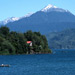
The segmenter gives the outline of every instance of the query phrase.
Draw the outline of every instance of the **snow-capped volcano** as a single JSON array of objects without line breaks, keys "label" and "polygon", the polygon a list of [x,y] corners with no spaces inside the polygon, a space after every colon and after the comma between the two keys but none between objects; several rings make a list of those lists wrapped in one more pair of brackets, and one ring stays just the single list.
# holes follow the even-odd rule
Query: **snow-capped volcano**
[{"label": "snow-capped volcano", "polygon": [[[65,9],[59,8],[57,6],[54,6],[50,4],[46,6],[45,8],[42,9],[43,9],[34,13],[30,13],[26,15],[21,17],[12,17],[4,20],[4,21],[0,21],[0,27],[1,25],[7,25],[8,23],[13,22],[10,25],[16,21],[18,21],[16,23],[19,22],[19,19],[21,21],[23,20],[24,23],[23,24],[29,23],[28,24],[33,22],[35,22],[36,19],[36,23],[38,22],[38,23],[41,23],[41,22],[48,22],[49,19],[51,22],[54,22],[54,21],[60,21],[61,22],[61,21],[68,21],[69,22],[71,17],[74,17],[74,15],[69,12],[68,10],[64,10]],[[55,18],[59,16],[58,20],[57,20],[57,18]],[[67,15],[65,16],[66,18],[63,17],[64,15]],[[69,16],[71,16],[70,18]],[[61,19],[62,16],[62,19]],[[26,19],[26,18],[28,18]],[[31,19],[31,18],[33,18]],[[38,18],[40,18],[38,19]],[[24,20],[26,20],[24,21]],[[32,15],[32,16],[31,15]],[[69,17],[69,18],[68,17]],[[34,19],[35,18],[35,19]],[[24,20],[23,20],[24,19]],[[73,20],[74,21],[74,20]],[[22,25],[22,24],[21,25]]]},{"label": "snow-capped volcano", "polygon": [[[8,20],[7,20],[4,22],[8,24],[4,24],[12,31],[25,32],[29,30],[31,30],[35,32],[36,31],[38,31],[39,33],[39,31],[43,34],[47,34],[51,32],[60,31],[61,31],[68,28],[68,29],[71,28],[75,28],[75,16],[71,13],[64,9],[54,6],[49,4],[49,5],[44,8],[43,9],[33,13],[34,14],[28,14],[24,16],[17,18],[12,18]],[[10,22],[11,20],[11,24]],[[13,21],[15,22],[12,22]]]},{"label": "snow-capped volcano", "polygon": [[54,6],[50,4],[49,5],[42,9],[41,11],[44,12],[56,11],[61,12],[68,12],[68,10],[65,10],[61,8],[56,7],[58,6]]}]

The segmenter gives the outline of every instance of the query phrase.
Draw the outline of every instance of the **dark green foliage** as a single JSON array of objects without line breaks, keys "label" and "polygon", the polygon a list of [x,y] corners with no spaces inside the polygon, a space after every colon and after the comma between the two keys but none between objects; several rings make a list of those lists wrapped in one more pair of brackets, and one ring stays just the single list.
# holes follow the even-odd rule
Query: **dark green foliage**
[{"label": "dark green foliage", "polygon": [[50,48],[55,49],[75,49],[75,29],[69,29],[59,32],[55,32],[51,33],[47,36]]},{"label": "dark green foliage", "polygon": [[[1,27],[0,30],[0,54],[5,54],[3,55],[10,54],[24,54],[39,53],[50,53],[51,51],[48,47],[47,41],[45,36],[40,34],[40,32],[36,32],[28,31],[25,33],[10,32],[8,28],[6,27]],[[28,43],[27,45],[27,41],[32,41],[32,45],[31,47]]]},{"label": "dark green foliage", "polygon": [[4,55],[9,54],[15,54],[15,49],[13,45],[8,41],[1,37],[0,38],[0,54],[6,54]]},{"label": "dark green foliage", "polygon": [[9,34],[9,28],[5,27],[1,27],[0,30],[0,34],[2,34],[6,36]]}]

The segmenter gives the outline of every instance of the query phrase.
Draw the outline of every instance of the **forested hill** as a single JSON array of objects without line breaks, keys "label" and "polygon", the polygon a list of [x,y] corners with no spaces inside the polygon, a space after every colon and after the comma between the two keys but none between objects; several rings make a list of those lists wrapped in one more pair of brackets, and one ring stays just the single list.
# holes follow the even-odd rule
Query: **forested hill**
[{"label": "forested hill", "polygon": [[[39,53],[49,53],[52,51],[48,48],[48,44],[45,36],[40,34],[40,32],[36,32],[28,31],[26,33],[22,33],[12,32],[14,31],[10,32],[10,30],[6,27],[1,27],[0,30],[0,55],[15,54],[31,54],[36,53],[34,54]],[[27,42],[27,41],[31,41],[32,42],[32,46],[30,46]]]},{"label": "forested hill", "polygon": [[54,32],[47,35],[48,40],[50,48],[55,49],[75,49],[75,29],[69,29],[59,32]]}]

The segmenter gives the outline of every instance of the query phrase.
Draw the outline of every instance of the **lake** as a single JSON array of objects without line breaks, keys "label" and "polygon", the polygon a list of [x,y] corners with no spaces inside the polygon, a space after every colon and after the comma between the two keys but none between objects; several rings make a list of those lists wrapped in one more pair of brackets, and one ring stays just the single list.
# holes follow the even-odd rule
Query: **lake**
[{"label": "lake", "polygon": [[53,53],[51,54],[40,54],[26,55],[0,55],[0,64],[9,64],[12,66],[8,67],[0,67],[0,75],[75,75],[75,50],[53,50]]}]

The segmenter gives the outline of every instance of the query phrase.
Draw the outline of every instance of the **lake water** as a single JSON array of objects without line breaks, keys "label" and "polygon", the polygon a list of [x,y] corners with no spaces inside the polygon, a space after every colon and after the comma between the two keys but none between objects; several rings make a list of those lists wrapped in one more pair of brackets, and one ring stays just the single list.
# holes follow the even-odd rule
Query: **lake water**
[{"label": "lake water", "polygon": [[1,55],[0,56],[0,64],[8,64],[12,65],[9,67],[0,67],[0,75],[75,75],[75,50],[53,50],[53,54],[44,54],[30,55],[3,55],[5,56]]}]

